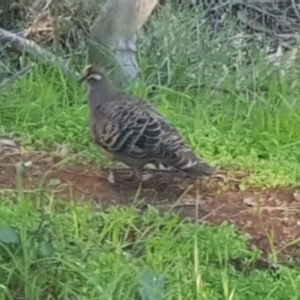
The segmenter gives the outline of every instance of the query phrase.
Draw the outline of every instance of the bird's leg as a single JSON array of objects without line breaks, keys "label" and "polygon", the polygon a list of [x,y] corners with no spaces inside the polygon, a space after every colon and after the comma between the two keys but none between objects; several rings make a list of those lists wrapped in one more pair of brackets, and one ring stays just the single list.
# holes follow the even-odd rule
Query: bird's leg
[{"label": "bird's leg", "polygon": [[132,173],[126,176],[126,174],[124,177],[124,175],[118,178],[118,176],[114,176],[116,175],[111,170],[107,178],[108,181],[112,184],[126,182],[136,184],[140,183],[142,181],[141,177],[139,173],[139,169],[135,168],[132,168]]},{"label": "bird's leg", "polygon": [[139,171],[141,170],[138,168],[132,168],[133,173],[132,180],[134,183],[140,183],[142,180],[141,176]]}]

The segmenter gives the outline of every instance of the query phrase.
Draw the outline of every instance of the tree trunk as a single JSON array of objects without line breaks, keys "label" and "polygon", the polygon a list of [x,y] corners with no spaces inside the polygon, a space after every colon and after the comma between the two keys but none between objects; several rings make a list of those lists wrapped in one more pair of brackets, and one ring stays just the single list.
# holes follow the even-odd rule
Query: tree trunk
[{"label": "tree trunk", "polygon": [[107,0],[100,14],[96,19],[92,27],[89,45],[89,63],[97,65],[103,68],[110,73],[111,79],[120,86],[124,87],[139,74],[139,67],[136,58],[136,39],[138,31],[146,21],[159,0]]}]

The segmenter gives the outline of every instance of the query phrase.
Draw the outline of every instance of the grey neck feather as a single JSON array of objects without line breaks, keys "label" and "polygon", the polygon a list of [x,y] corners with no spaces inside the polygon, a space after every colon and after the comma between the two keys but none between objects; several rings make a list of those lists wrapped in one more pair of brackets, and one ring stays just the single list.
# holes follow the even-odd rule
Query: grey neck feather
[{"label": "grey neck feather", "polygon": [[91,79],[87,81],[87,82],[90,88],[89,99],[89,104],[91,108],[95,107],[102,102],[108,101],[112,101],[115,97],[114,96],[117,92],[110,81],[105,78],[103,78],[100,80]]}]

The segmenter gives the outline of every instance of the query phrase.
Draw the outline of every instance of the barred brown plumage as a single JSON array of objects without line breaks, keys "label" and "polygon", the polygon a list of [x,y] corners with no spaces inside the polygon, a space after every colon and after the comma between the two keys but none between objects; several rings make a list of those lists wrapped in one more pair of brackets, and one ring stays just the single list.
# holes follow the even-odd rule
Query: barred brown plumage
[{"label": "barred brown plumage", "polygon": [[143,100],[134,98],[123,92],[118,91],[113,85],[107,77],[104,71],[90,65],[85,68],[83,76],[80,81],[86,80],[90,88],[89,95],[90,128],[93,139],[96,144],[113,159],[122,162],[128,166],[133,170],[135,178],[139,180],[139,171],[147,164],[152,164],[166,168],[173,168],[184,171],[194,176],[212,175],[214,169],[198,158],[194,153],[191,148],[184,140],[176,128],[169,123],[151,104]]}]

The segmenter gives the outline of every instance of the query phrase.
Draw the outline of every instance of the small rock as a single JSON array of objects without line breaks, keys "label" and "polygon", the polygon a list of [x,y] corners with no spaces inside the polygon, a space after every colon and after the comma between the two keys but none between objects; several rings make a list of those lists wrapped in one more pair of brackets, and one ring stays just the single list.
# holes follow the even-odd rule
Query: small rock
[{"label": "small rock", "polygon": [[24,164],[24,167],[28,168],[32,166],[32,161],[26,161],[28,162],[24,162],[23,166]]},{"label": "small rock", "polygon": [[256,207],[258,204],[255,198],[256,197],[247,197],[249,198],[244,198],[243,201],[243,203],[247,205],[252,207]]},{"label": "small rock", "polygon": [[285,225],[289,225],[289,218],[285,217],[282,219],[282,223]]},{"label": "small rock", "polygon": [[243,192],[244,191],[247,189],[246,185],[244,183],[240,183],[239,186],[239,190]]},{"label": "small rock", "polygon": [[115,182],[114,173],[111,171],[110,171],[107,177],[108,182],[112,184],[113,184],[117,183]]},{"label": "small rock", "polygon": [[295,192],[294,194],[293,192],[293,196],[295,200],[300,202],[300,193],[299,192]]}]

